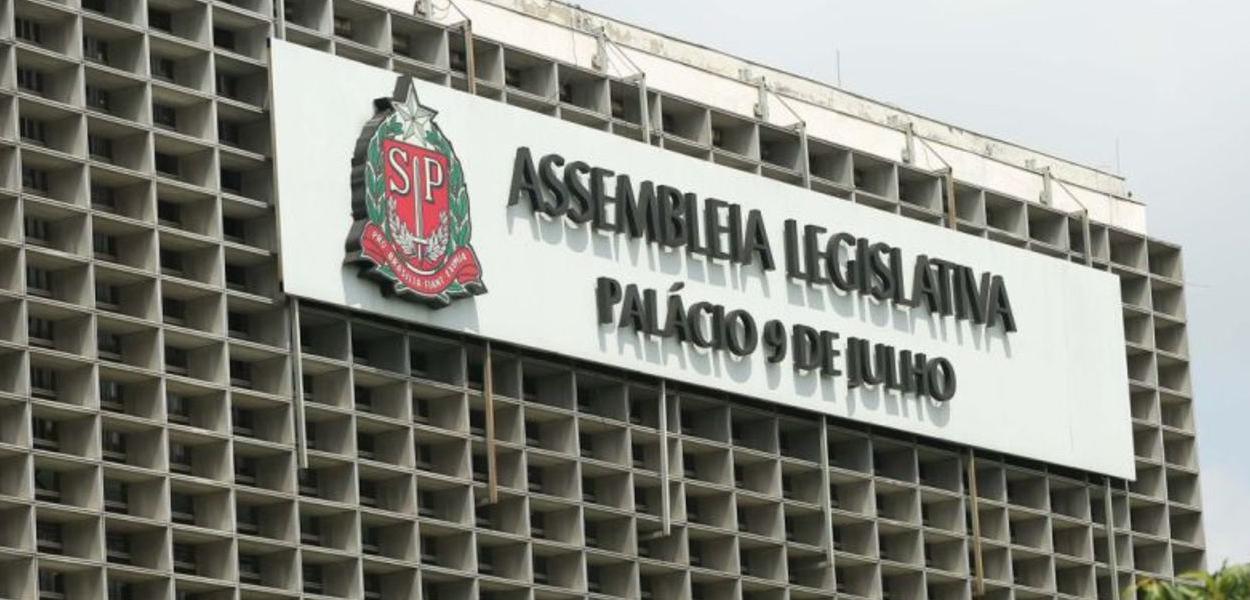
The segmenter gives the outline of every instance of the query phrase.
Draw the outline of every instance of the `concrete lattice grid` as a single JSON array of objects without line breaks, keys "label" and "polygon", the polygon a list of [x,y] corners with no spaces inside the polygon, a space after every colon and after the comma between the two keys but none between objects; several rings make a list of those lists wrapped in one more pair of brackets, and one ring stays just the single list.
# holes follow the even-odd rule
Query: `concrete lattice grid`
[{"label": "concrete lattice grid", "polygon": [[[215,3],[185,0],[5,0],[0,3],[0,505],[0,596],[7,598],[565,598],[971,598],[976,587],[974,547],[980,545],[987,598],[1108,598],[1139,575],[1165,577],[1205,565],[1179,247],[1112,225],[1093,222],[1087,248],[1079,216],[956,180],[958,230],[1079,263],[1111,272],[1121,280],[1137,471],[1132,483],[981,452],[976,457],[980,539],[972,537],[967,449],[751,402],[712,390],[669,388],[662,434],[658,382],[530,352],[496,347],[492,352],[499,502],[487,505],[481,343],[315,306],[294,309],[278,288],[265,44],[282,14],[285,39],[362,62],[464,89],[464,39],[459,30],[357,0]],[[652,88],[647,97],[655,145],[941,226],[947,226],[942,179],[933,172],[814,137],[803,147],[797,132]],[[478,94],[642,141],[637,84],[479,37],[474,41]],[[308,470],[301,469],[295,422],[306,422]],[[667,484],[672,529],[665,535],[661,491]]]}]

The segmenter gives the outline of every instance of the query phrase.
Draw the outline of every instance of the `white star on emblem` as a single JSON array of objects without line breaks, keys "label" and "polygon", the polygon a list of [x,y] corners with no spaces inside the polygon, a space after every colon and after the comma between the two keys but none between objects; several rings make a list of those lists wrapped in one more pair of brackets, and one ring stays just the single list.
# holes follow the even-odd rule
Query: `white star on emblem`
[{"label": "white star on emblem", "polygon": [[415,86],[410,84],[404,102],[392,101],[393,108],[405,125],[404,137],[408,139],[416,138],[418,142],[424,145],[427,139],[427,134],[432,124],[432,119],[437,113],[419,103]]}]

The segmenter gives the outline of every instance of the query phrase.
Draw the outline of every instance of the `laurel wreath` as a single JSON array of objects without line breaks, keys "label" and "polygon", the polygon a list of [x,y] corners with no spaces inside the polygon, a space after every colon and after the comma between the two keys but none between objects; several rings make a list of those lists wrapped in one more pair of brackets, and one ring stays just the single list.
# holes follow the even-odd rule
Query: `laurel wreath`
[{"label": "laurel wreath", "polygon": [[[411,246],[413,236],[399,224],[394,208],[385,191],[385,177],[382,156],[382,144],[385,139],[412,135],[415,128],[412,123],[406,123],[399,114],[393,112],[379,124],[369,141],[365,177],[365,204],[369,220],[384,231],[388,237],[407,247]],[[434,238],[429,247],[429,258],[435,261],[450,255],[457,249],[469,243],[471,232],[471,223],[469,217],[469,199],[461,165],[450,143],[436,123],[426,131],[424,141],[449,158],[451,167],[448,183],[449,212],[443,215]],[[453,282],[447,290],[452,293],[463,291],[460,282]],[[388,266],[378,265],[378,269],[392,275]]]}]

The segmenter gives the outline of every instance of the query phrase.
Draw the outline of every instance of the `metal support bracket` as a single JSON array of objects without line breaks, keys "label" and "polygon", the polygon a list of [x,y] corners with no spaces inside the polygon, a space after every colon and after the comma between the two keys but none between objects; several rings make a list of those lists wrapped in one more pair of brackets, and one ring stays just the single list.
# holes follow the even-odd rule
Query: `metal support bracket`
[{"label": "metal support bracket", "polygon": [[914,164],[915,160],[915,138],[916,138],[914,126],[911,122],[907,122],[902,126],[902,130],[905,135],[905,146],[902,153],[902,161],[909,165]]},{"label": "metal support bracket", "polygon": [[625,81],[636,82],[639,88],[639,114],[643,140],[648,144],[652,144],[651,133],[653,128],[649,107],[646,73],[608,36],[605,27],[599,27],[595,33],[597,46],[595,55],[592,59],[592,65],[598,70],[606,74],[611,66],[612,57],[610,51],[614,49],[623,64],[633,70],[633,74],[623,77]]},{"label": "metal support bracket", "polygon": [[1114,514],[1110,481],[1109,477],[1104,476],[1104,514],[1108,548],[1108,564],[1111,578],[1112,600],[1119,600],[1120,596],[1117,565],[1118,561],[1113,520]]},{"label": "metal support bracket", "polygon": [[805,122],[800,120],[795,126],[800,139],[800,167],[803,186],[810,189],[811,185],[811,170],[809,148],[809,142]]},{"label": "metal support bracket", "polygon": [[[757,86],[758,98],[755,108],[756,116],[766,122],[769,116],[768,103],[769,94],[776,98],[780,105],[795,118],[795,123],[790,126],[799,136],[800,148],[800,159],[799,170],[804,187],[810,188],[811,178],[809,143],[805,121],[801,116],[785,99],[768,85],[766,79],[762,76],[754,79],[747,79]],[[744,78],[748,78],[747,70],[743,70],[742,74]]]},{"label": "metal support bracket", "polygon": [[741,74],[744,79],[756,87],[757,95],[757,100],[754,105],[753,110],[755,117],[766,122],[769,116],[768,101],[769,88],[765,76],[751,78],[747,69],[742,69]]},{"label": "metal support bracket", "polygon": [[592,67],[596,70],[602,73],[606,73],[609,65],[608,46],[608,41],[605,28],[600,26],[595,32],[596,46],[596,51],[592,58]]},{"label": "metal support bracket", "polygon": [[1084,263],[1088,268],[1093,266],[1093,255],[1091,225],[1088,207],[1061,181],[1054,179],[1051,175],[1048,167],[1042,171],[1044,178],[1044,194],[1050,194],[1053,189],[1051,184],[1056,184],[1080,207],[1080,215],[1082,231],[1082,239],[1084,247]]},{"label": "metal support bracket", "polygon": [[285,0],[276,0],[274,8],[274,14],[275,18],[273,26],[274,33],[273,37],[280,39],[285,39]]},{"label": "metal support bracket", "polygon": [[979,496],[976,467],[976,458],[974,448],[968,448],[966,468],[970,503],[974,568],[974,595],[979,597],[984,595],[985,589],[984,568],[981,541],[981,531],[979,513]]},{"label": "metal support bracket", "polygon": [[652,143],[651,135],[652,129],[652,122],[648,97],[649,95],[646,74],[641,71],[627,79],[637,82],[639,90],[639,119],[644,142],[648,144]]},{"label": "metal support bracket", "polygon": [[476,74],[474,44],[474,38],[471,21],[466,18],[463,24],[463,32],[465,48],[465,65],[466,85],[468,93],[476,95]]},{"label": "metal support bracket", "polygon": [[485,343],[485,356],[483,362],[483,395],[485,407],[485,440],[487,452],[488,480],[488,494],[489,502],[493,504],[498,501],[497,477],[497,466],[493,385],[492,354],[490,341],[488,339]]},{"label": "metal support bracket", "polygon": [[[822,475],[821,479],[822,489],[820,496],[825,522],[832,524],[832,501],[830,488],[831,484],[829,471],[830,463],[828,440],[828,427],[826,418],[822,416],[820,420],[820,462]],[[826,534],[825,550],[826,556],[826,565],[834,565],[835,549],[832,528]],[[836,572],[834,576],[836,585]]]},{"label": "metal support bracket", "polygon": [[1053,176],[1050,167],[1049,166],[1041,168],[1040,172],[1042,177],[1043,186],[1040,197],[1041,204],[1048,206],[1053,206]]},{"label": "metal support bracket", "polygon": [[957,229],[958,223],[957,198],[956,194],[955,179],[953,175],[953,168],[948,166],[943,168],[939,172],[942,178],[947,202],[947,212],[946,217],[947,227],[953,230]]},{"label": "metal support bracket", "polygon": [[1087,267],[1093,267],[1092,254],[1093,254],[1091,228],[1089,213],[1088,209],[1082,209],[1081,214],[1081,223],[1082,229],[1084,262]]},{"label": "metal support bracket", "polygon": [[297,462],[299,468],[308,468],[307,451],[302,364],[302,347],[300,317],[299,298],[294,296],[288,296],[290,301],[288,305],[290,330],[289,335],[291,347],[291,369],[293,381],[292,414],[295,437]]},{"label": "metal support bracket", "polygon": [[666,380],[661,379],[659,390],[658,422],[660,442],[661,514],[662,522],[662,532],[666,536],[671,534],[671,525],[669,467],[669,447],[667,401],[668,396]]}]

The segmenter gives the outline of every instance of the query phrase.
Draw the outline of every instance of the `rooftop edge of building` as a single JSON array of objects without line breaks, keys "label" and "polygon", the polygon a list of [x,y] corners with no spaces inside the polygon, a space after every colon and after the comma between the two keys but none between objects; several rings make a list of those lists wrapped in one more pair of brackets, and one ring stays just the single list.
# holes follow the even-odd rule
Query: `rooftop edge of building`
[{"label": "rooftop edge of building", "polygon": [[[1124,177],[1007,141],[982,134],[823,83],[555,0],[460,0],[453,6],[436,7],[428,17],[449,26],[471,18],[474,32],[515,47],[582,67],[593,68],[600,29],[626,60],[608,66],[609,73],[624,77],[633,66],[647,74],[648,86],[739,115],[751,115],[759,94],[758,79],[763,77],[775,95],[783,99],[762,119],[778,126],[792,125],[802,119],[811,135],[899,162],[908,144],[906,128],[913,130],[912,166],[933,170],[952,166],[956,178],[1032,202],[1040,202],[1046,193],[1054,207],[1068,211],[1089,210],[1092,220],[1146,234],[1145,203],[1130,197]],[[405,13],[412,8],[400,0],[369,0]],[[543,36],[544,30],[560,34]]]}]

